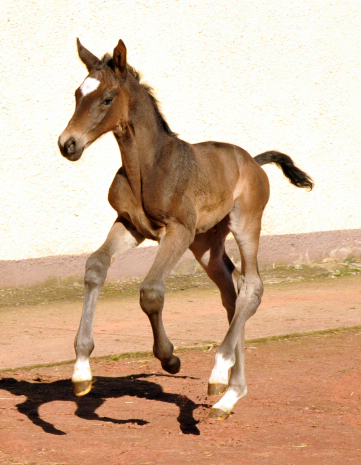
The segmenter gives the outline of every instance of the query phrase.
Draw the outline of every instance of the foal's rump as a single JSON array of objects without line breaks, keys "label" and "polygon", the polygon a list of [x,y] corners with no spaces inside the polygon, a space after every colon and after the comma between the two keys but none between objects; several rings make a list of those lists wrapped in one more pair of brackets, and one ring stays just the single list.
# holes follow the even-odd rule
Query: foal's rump
[{"label": "foal's rump", "polygon": [[202,233],[215,226],[233,210],[235,203],[239,204],[242,196],[242,209],[247,207],[248,202],[252,202],[262,211],[266,204],[269,196],[269,185],[267,176],[264,171],[248,152],[236,145],[222,142],[207,141],[191,145],[197,169],[192,173],[191,188],[193,203],[197,216],[196,234]]}]

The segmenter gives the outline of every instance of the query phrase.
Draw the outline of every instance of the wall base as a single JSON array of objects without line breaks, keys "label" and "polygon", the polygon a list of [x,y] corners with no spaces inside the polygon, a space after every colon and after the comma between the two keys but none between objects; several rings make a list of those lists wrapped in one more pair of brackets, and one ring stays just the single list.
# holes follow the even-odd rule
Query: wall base
[{"label": "wall base", "polygon": [[[361,230],[342,230],[340,231],[327,231],[303,234],[267,236],[261,236],[259,253],[258,257],[260,266],[279,262],[290,263],[299,263],[313,261],[321,261],[328,258],[339,259],[361,256]],[[5,261],[0,261],[0,286],[4,287],[11,286],[27,286],[40,283],[54,277],[60,280],[73,276],[83,277],[86,260],[89,254],[83,254],[76,256],[57,256],[23,260]],[[153,261],[158,247],[145,247],[131,250],[115,261],[108,272],[108,280],[116,280],[127,277],[141,277],[146,275]],[[187,251],[173,272],[180,274],[186,274],[194,272],[196,263],[191,252]],[[234,239],[229,239],[226,244],[227,252],[236,264],[239,260],[239,251]]]}]

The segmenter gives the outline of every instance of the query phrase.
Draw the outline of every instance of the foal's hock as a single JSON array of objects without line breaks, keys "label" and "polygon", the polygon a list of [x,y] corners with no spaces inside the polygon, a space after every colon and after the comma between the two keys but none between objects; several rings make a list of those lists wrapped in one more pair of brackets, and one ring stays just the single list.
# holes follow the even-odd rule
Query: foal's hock
[{"label": "foal's hock", "polygon": [[[228,313],[229,329],[215,356],[215,364],[209,379],[208,392],[211,396],[224,394],[211,410],[210,417],[221,419],[227,418],[236,402],[247,393],[244,371],[244,327],[246,320],[256,312],[261,300],[263,285],[258,271],[257,256],[263,211],[269,198],[269,182],[266,174],[260,166],[266,163],[276,163],[295,186],[312,189],[313,183],[309,176],[295,166],[290,157],[272,150],[253,158],[244,150],[236,145],[217,142],[186,143],[172,132],[159,109],[151,89],[141,82],[139,73],[127,64],[125,44],[120,40],[112,55],[106,55],[100,60],[85,48],[78,41],[78,52],[89,73],[75,93],[76,105],[74,114],[58,141],[61,154],[72,162],[78,160],[86,148],[106,132],[112,131],[121,151],[122,166],[117,173],[109,190],[109,201],[118,216],[103,245],[89,257],[86,265],[84,306],[79,329],[75,340],[76,360],[72,381],[75,394],[81,396],[90,392],[92,381],[89,358],[94,346],[92,333],[94,315],[97,299],[113,257],[139,245],[145,239],[156,240],[159,244],[154,262],[140,289],[140,306],[149,318],[154,338],[153,354],[159,359],[164,370],[173,374],[180,370],[180,359],[173,354],[173,346],[166,335],[162,320],[166,278],[188,247],[220,290],[223,305]],[[225,251],[225,238],[231,230],[238,245],[241,257],[241,271],[237,270]]]}]

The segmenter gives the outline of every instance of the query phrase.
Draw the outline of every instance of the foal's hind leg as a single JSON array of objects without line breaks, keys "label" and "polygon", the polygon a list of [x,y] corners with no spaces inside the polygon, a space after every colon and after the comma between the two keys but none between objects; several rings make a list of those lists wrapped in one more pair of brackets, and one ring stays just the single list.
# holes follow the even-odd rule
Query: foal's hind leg
[{"label": "foal's hind leg", "polygon": [[258,271],[257,256],[261,223],[262,210],[243,210],[242,215],[237,207],[230,213],[230,226],[240,249],[242,265],[241,274],[238,281],[239,292],[236,302],[236,310],[224,340],[217,350],[215,362],[210,379],[209,391],[217,390],[217,385],[223,385],[228,379],[228,372],[231,367],[231,374],[226,392],[222,398],[213,407],[210,414],[211,418],[223,419],[227,418],[236,402],[247,393],[244,369],[244,328],[246,320],[255,313],[260,303],[263,292],[263,285]]},{"label": "foal's hind leg", "polygon": [[[240,276],[239,272],[228,256],[225,251],[225,238],[229,231],[228,226],[228,217],[223,222],[218,225],[216,229],[197,236],[194,242],[190,247],[196,258],[205,270],[209,277],[219,288],[223,305],[227,311],[228,320],[230,324],[235,312],[235,308],[238,291],[238,281]],[[222,394],[226,391],[228,384],[228,365],[223,378],[217,373],[213,373],[209,381],[208,392],[209,395],[218,395]],[[243,360],[242,356],[244,340],[240,337],[235,349],[235,363],[231,370],[231,378],[233,373],[237,373],[243,371]]]},{"label": "foal's hind leg", "polygon": [[94,348],[93,337],[93,323],[95,310],[97,299],[106,278],[107,272],[112,260],[116,254],[121,254],[133,247],[137,246],[144,238],[133,227],[130,223],[117,221],[112,227],[104,244],[95,252],[89,257],[87,261],[84,281],[85,285],[85,290],[83,310],[81,321],[75,340],[76,361],[72,378],[73,390],[78,397],[86,394],[90,391],[92,383],[92,377],[89,362],[89,357]]},{"label": "foal's hind leg", "polygon": [[227,312],[228,321],[231,322],[235,311],[235,304],[237,296],[237,285],[239,273],[225,251],[225,240],[229,231],[228,226],[228,217],[214,228],[202,234],[197,235],[194,241],[189,248],[193,253],[195,257],[204,269],[211,280],[216,284],[220,291],[221,295],[222,303]]}]

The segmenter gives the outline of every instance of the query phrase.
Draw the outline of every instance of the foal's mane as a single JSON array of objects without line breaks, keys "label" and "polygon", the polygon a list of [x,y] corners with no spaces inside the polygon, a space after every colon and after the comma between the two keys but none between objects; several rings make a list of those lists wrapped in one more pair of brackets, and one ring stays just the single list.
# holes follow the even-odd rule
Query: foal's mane
[{"label": "foal's mane", "polygon": [[[154,108],[156,114],[160,122],[162,127],[168,135],[175,136],[179,135],[171,130],[166,120],[159,107],[159,102],[155,96],[152,87],[147,84],[142,82],[142,74],[133,67],[127,63],[127,70],[135,79],[146,91]],[[101,60],[102,65],[109,66],[114,71],[114,66],[113,59],[110,54],[106,53]]]}]

